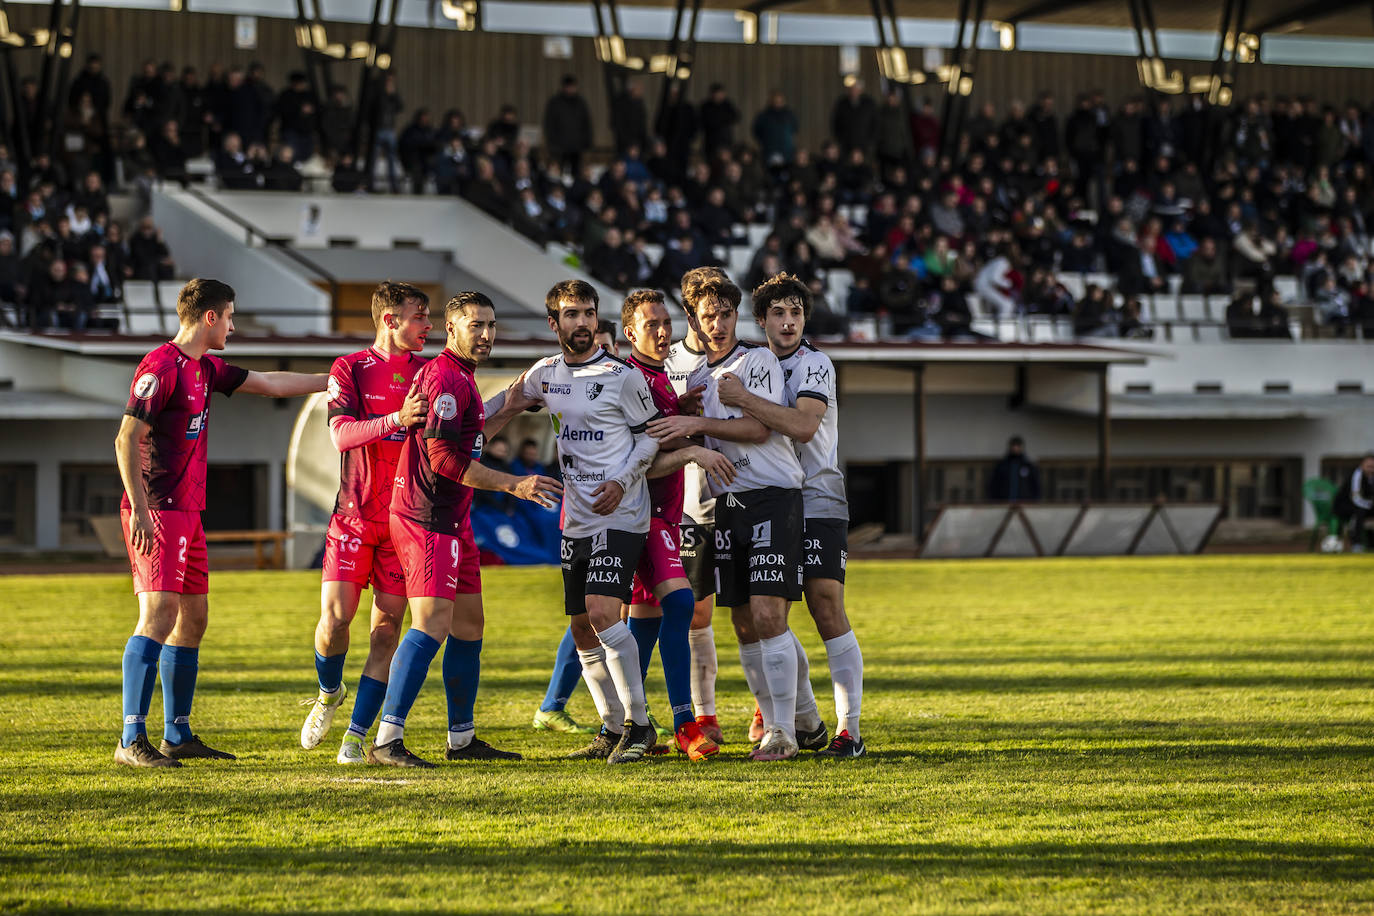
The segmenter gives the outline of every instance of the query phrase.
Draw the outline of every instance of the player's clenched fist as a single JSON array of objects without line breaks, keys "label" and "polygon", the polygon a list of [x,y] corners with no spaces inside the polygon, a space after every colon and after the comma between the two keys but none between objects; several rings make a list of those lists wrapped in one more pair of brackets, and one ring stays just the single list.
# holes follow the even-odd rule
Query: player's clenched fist
[{"label": "player's clenched fist", "polygon": [[618,507],[624,495],[624,491],[621,485],[614,481],[607,481],[596,488],[591,494],[596,498],[592,508],[595,513],[603,516],[613,513]]},{"label": "player's clenched fist", "polygon": [[745,392],[745,387],[739,378],[732,373],[726,372],[717,379],[717,390],[720,401],[724,405],[738,407],[742,405]]},{"label": "player's clenched fist", "polygon": [[423,425],[426,421],[428,409],[428,399],[413,382],[398,413],[401,425],[407,427]]},{"label": "player's clenched fist", "polygon": [[530,475],[519,479],[510,492],[519,498],[536,503],[547,508],[553,506],[562,497],[563,487],[559,482],[551,478],[538,475]]}]

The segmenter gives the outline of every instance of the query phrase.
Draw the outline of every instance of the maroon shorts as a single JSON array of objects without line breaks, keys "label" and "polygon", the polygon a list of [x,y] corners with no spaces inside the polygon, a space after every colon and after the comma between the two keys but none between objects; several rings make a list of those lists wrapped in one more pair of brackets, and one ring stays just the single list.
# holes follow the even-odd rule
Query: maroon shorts
[{"label": "maroon shorts", "polygon": [[394,595],[405,594],[405,574],[393,543],[389,523],[365,521],[361,519],[336,514],[331,517],[327,533],[322,578],[323,582],[350,582],[362,587],[372,584],[374,591]]},{"label": "maroon shorts", "polygon": [[121,509],[121,524],[130,561],[135,594],[158,591],[192,595],[208,594],[208,559],[201,515],[199,511],[149,510],[153,526],[152,548],[148,554],[138,553],[133,547],[130,534],[131,510]]},{"label": "maroon shorts", "polygon": [[408,598],[431,597],[452,600],[459,594],[478,594],[481,590],[479,553],[470,526],[465,526],[458,535],[447,535],[429,531],[413,521],[394,514],[390,518],[391,537],[405,575],[405,593]]},{"label": "maroon shorts", "polygon": [[658,605],[652,590],[664,582],[674,578],[682,578],[686,576],[679,552],[679,536],[678,524],[671,525],[655,516],[651,520],[650,529],[635,574],[631,604]]}]

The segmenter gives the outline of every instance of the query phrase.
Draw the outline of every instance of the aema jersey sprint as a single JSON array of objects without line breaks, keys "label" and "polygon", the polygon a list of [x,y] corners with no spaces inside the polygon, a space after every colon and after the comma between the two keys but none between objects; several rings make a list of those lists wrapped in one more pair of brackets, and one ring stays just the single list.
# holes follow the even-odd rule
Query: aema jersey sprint
[{"label": "aema jersey sprint", "polygon": [[838,462],[838,408],[836,402],[836,374],[830,359],[804,340],[793,353],[780,360],[784,375],[788,405],[796,407],[801,399],[812,398],[828,405],[816,432],[809,442],[794,444],[804,473],[803,496],[806,518],[849,519],[844,477]]},{"label": "aema jersey sprint", "polygon": [[[369,349],[338,358],[333,364],[327,384],[328,418],[342,417],[365,421],[391,414],[399,410],[416,374],[425,363],[423,358],[410,352],[391,356]],[[384,524],[389,517],[393,485],[407,431],[401,427],[382,440],[342,452],[340,486],[333,513]]]},{"label": "aema jersey sprint", "polygon": [[658,413],[644,376],[627,364],[602,350],[586,362],[568,366],[561,354],[540,360],[525,375],[524,394],[545,404],[553,426],[564,485],[564,537],[583,538],[610,529],[642,534],[649,530],[650,504],[646,482],[641,474],[629,482],[618,508],[608,516],[597,515],[592,509],[595,489],[624,472],[634,446],[634,439]]},{"label": "aema jersey sprint", "polygon": [[[209,398],[212,391],[231,395],[245,380],[249,372],[208,354],[195,361],[170,341],[144,356],[136,371],[125,413],[152,426],[141,450],[141,464],[150,510],[199,512],[205,509]],[[125,510],[132,508],[126,491],[120,503]]]},{"label": "aema jersey sprint", "polygon": [[[717,419],[733,419],[744,415],[740,409],[722,405],[716,381],[728,371],[739,378],[748,391],[775,404],[785,405],[787,400],[782,369],[776,357],[766,348],[740,342],[728,354],[716,362],[704,364],[688,378],[689,389],[704,385],[703,410],[705,416]],[[762,444],[734,442],[706,437],[707,445],[725,455],[735,468],[736,477],[728,492],[738,493],[770,487],[801,489],[803,474],[791,439],[773,430]],[[712,495],[719,497],[727,491],[713,481],[709,481]]]}]

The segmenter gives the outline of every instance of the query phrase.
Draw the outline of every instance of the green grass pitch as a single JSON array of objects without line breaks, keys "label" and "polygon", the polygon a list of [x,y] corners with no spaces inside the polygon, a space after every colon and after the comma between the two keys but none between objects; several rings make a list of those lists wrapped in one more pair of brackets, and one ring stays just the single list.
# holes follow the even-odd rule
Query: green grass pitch
[{"label": "green grass pitch", "polygon": [[[427,774],[334,765],[343,719],[315,753],[299,749],[300,700],[313,692],[311,636],[318,611],[318,573],[215,573],[193,725],[209,742],[240,753],[237,764],[194,764],[175,772],[129,772],[110,761],[119,722],[119,661],[136,612],[126,576],[0,578],[5,600],[0,637],[0,912],[266,912],[1095,913],[1374,913],[1374,571],[1364,557],[1235,558],[853,563],[848,602],[867,662],[863,715],[870,756],[858,762],[748,763],[741,738],[751,709],[726,616],[718,615],[721,717],[731,742],[720,759],[694,766],[677,756],[622,768],[560,760],[575,740],[529,730],[562,625],[558,570],[486,570],[487,624],[478,735],[527,754],[523,764],[448,765]],[[445,724],[437,662],[407,729],[411,748],[435,758]],[[802,608],[792,618],[808,650],[821,709],[833,724],[824,652]],[[346,677],[356,684],[366,635],[359,619]],[[660,669],[650,677],[652,703],[665,711]],[[590,719],[590,699],[580,689],[570,708]],[[160,731],[160,691],[149,720]]]}]

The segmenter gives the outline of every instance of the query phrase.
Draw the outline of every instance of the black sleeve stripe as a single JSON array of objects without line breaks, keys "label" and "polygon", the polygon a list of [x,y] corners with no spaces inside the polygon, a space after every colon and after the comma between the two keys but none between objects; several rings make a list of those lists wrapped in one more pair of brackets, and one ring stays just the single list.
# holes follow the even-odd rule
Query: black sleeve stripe
[{"label": "black sleeve stripe", "polygon": [[123,414],[134,418],[151,425],[152,415],[147,411],[133,407],[129,407],[124,410]]},{"label": "black sleeve stripe", "polygon": [[226,397],[232,396],[233,392],[237,390],[247,379],[249,371],[240,367],[231,366],[227,368],[237,371],[237,378],[224,392]]},{"label": "black sleeve stripe", "polygon": [[825,394],[819,392],[809,391],[799,391],[797,395],[798,398],[813,398],[820,401],[828,406],[829,400]]},{"label": "black sleeve stripe", "polygon": [[630,429],[633,434],[638,434],[642,433],[646,430],[648,423],[660,419],[664,416],[661,411],[657,411],[643,423],[631,426]]},{"label": "black sleeve stripe", "polygon": [[461,442],[467,437],[460,431],[455,430],[433,429],[426,429],[422,435],[422,439],[439,439],[452,442]]},{"label": "black sleeve stripe", "polygon": [[333,407],[328,412],[328,419],[331,420],[337,417],[346,417],[351,419],[355,419],[355,415],[354,411],[343,407]]}]

